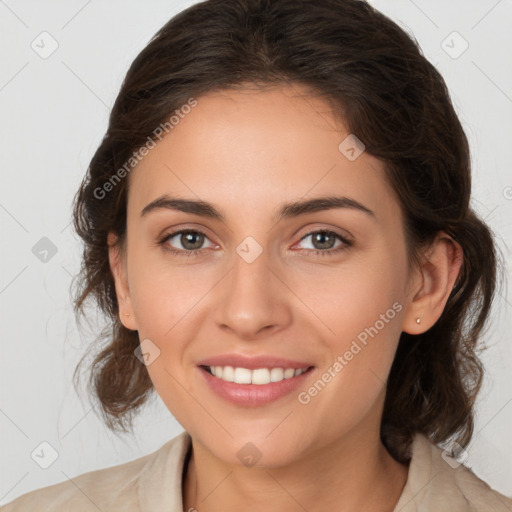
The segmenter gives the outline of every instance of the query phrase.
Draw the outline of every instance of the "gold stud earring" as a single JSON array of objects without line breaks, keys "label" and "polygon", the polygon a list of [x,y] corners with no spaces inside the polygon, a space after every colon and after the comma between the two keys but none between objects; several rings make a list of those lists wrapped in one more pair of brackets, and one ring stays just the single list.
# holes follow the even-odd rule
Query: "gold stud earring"
[{"label": "gold stud earring", "polygon": [[419,324],[420,324],[421,320],[419,317],[417,318],[416,319],[416,323]]}]

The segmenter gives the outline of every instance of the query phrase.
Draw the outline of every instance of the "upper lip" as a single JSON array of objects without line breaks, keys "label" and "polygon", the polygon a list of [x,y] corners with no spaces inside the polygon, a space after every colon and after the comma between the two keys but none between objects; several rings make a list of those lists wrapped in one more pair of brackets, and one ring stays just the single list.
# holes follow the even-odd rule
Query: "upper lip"
[{"label": "upper lip", "polygon": [[296,369],[307,368],[313,365],[311,363],[283,358],[282,357],[261,355],[255,356],[247,356],[239,354],[222,354],[205,359],[199,362],[197,366],[231,366],[235,368],[238,367],[250,369],[267,368],[292,368]]}]

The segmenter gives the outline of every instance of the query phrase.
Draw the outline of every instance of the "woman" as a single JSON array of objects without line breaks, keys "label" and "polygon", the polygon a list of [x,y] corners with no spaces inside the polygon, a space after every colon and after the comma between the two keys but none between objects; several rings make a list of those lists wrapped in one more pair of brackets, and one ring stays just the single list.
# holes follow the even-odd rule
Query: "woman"
[{"label": "woman", "polygon": [[91,297],[112,320],[111,336],[92,366],[91,383],[109,428],[126,431],[133,415],[154,389],[186,431],[151,455],[23,495],[6,506],[5,510],[211,511],[218,510],[512,511],[512,499],[496,492],[460,463],[473,432],[473,410],[483,371],[475,351],[495,293],[496,252],[490,231],[469,207],[471,187],[468,144],[443,80],[405,32],[365,2],[353,0],[210,0],[193,6],[171,19],[133,62],[113,108],[107,133],[93,158],[75,202],[75,226],[84,243],[82,282],[75,304],[79,313]]}]

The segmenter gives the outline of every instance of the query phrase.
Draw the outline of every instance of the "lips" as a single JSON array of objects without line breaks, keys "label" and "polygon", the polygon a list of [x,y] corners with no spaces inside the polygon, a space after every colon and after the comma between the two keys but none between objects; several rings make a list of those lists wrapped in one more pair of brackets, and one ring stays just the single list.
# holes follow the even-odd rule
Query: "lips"
[{"label": "lips", "polygon": [[246,356],[239,354],[225,354],[204,359],[197,365],[201,378],[214,393],[223,399],[239,406],[250,407],[258,407],[286,397],[295,391],[314,375],[315,366],[306,361],[293,360],[275,356]]}]

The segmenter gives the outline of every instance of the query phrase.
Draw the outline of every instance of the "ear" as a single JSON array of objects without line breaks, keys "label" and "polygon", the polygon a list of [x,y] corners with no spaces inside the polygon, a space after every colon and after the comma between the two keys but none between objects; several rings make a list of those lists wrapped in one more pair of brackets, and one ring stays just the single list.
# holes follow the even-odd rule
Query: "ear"
[{"label": "ear", "polygon": [[[415,283],[412,289],[413,298],[408,304],[403,319],[402,330],[410,334],[420,334],[431,328],[441,316],[460,271],[463,261],[463,251],[460,245],[444,232],[440,232],[426,252],[420,268],[416,269],[413,281]],[[419,317],[421,323],[416,323]]]},{"label": "ear", "polygon": [[118,241],[118,237],[112,232],[108,233],[109,261],[110,267],[115,283],[115,287],[119,310],[119,315],[121,323],[127,328],[131,330],[137,330],[137,326],[128,286],[126,266],[126,259]]}]

